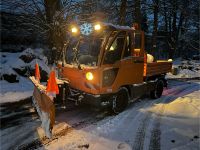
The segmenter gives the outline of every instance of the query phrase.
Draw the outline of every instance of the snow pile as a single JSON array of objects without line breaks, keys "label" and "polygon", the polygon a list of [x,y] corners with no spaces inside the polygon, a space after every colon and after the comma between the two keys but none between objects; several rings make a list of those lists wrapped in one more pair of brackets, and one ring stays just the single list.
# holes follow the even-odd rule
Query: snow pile
[{"label": "snow pile", "polygon": [[26,56],[32,57],[36,57],[40,59],[46,59],[47,62],[47,59],[46,58],[43,54],[43,49],[40,48],[36,49],[27,48],[27,49],[23,51],[20,55],[21,56],[25,55]]},{"label": "snow pile", "polygon": [[[200,115],[200,90],[197,90],[189,94],[179,97],[171,102],[165,103],[156,104],[148,109],[150,113],[151,112],[157,115],[158,116],[162,116],[160,129],[162,133],[161,136],[161,149],[174,149],[178,150],[189,149],[199,149],[199,143],[200,145],[199,136],[199,131],[200,123],[199,125]],[[163,111],[158,111],[158,110],[162,110]]]},{"label": "snow pile", "polygon": [[85,137],[86,135],[86,133],[85,132],[76,130],[74,133],[73,131],[68,133],[67,136],[65,136],[61,138],[59,138],[57,142],[53,144],[45,146],[45,149],[62,150],[73,150],[88,149],[90,146],[88,142]]},{"label": "snow pile", "polygon": [[[199,102],[196,101],[191,98],[192,99],[187,99],[187,97],[185,98],[181,98],[175,99],[177,100],[170,103],[165,106],[166,112],[165,110],[165,115],[170,116],[180,116],[197,118],[200,115],[198,111],[194,111],[194,109],[198,110],[199,109],[200,111],[200,107],[196,105],[199,105]],[[199,91],[194,93],[195,95],[200,96]]]},{"label": "snow pile", "polygon": [[12,66],[12,64],[16,63],[17,59],[15,58],[17,54],[11,53],[1,53],[0,58],[1,63],[0,66],[0,77],[1,81],[3,79],[12,83],[14,82],[18,82],[19,81],[19,77],[17,73],[13,70],[11,66]]},{"label": "snow pile", "polygon": [[156,110],[163,109],[164,109],[164,114],[165,116],[174,117],[181,117],[196,118],[200,118],[200,100],[198,100],[200,96],[200,91],[196,91],[191,94],[186,95],[182,97],[180,97],[171,102],[164,104],[162,103],[156,104],[152,107],[148,109],[149,111],[157,114],[158,115],[162,115],[158,113],[163,113]]},{"label": "snow pile", "polygon": [[[35,64],[36,62],[39,64],[42,76],[47,76],[50,70],[49,69],[47,65],[47,59],[43,54],[42,55],[43,51],[42,49],[31,49],[29,48],[27,49],[21,53],[7,53],[1,52],[1,64],[0,69],[1,75],[0,73],[1,80],[5,80],[12,83],[15,82],[17,82],[16,79],[20,77],[21,76],[26,77],[30,74],[34,74]],[[10,75],[15,75],[15,80],[13,78],[12,80],[5,77]]]},{"label": "snow pile", "polygon": [[35,64],[38,63],[40,67],[40,70],[45,71],[47,73],[51,72],[50,71],[48,66],[47,65],[48,62],[46,57],[43,54],[43,50],[41,49],[34,49],[34,50],[29,48],[27,49],[20,54],[19,57],[18,63],[15,64],[14,63],[13,68],[17,68],[22,70],[28,67],[30,70],[34,70],[35,68]]},{"label": "snow pile", "polygon": [[[48,65],[47,67],[48,62],[47,58],[43,55],[43,49],[33,49],[35,50],[28,48],[19,55],[19,59],[20,57],[22,61],[23,60],[26,64],[27,62],[29,66],[33,69],[35,68],[35,63],[37,62],[42,69],[43,70],[47,72],[49,72],[50,71]],[[24,67],[23,64],[22,66],[18,66],[20,67]]]},{"label": "snow pile", "polygon": [[167,78],[199,78],[200,76],[200,60],[181,60],[180,58],[176,60],[173,63],[173,70],[176,70],[176,73],[169,73],[167,74]]},{"label": "snow pile", "polygon": [[16,76],[16,72],[9,66],[11,65],[5,64],[1,64],[0,71],[1,69],[1,73],[2,75],[5,74],[9,74],[7,75],[15,74]]},{"label": "snow pile", "polygon": [[4,80],[0,81],[0,94],[1,100],[0,98],[0,103],[13,102],[25,99],[31,96],[32,96],[33,90],[33,84],[27,79],[23,77],[20,77],[18,83],[8,83],[8,82]]},{"label": "snow pile", "polygon": [[33,87],[32,83],[26,78],[30,75],[34,75],[35,65],[36,61],[39,64],[40,68],[41,77],[42,77],[41,81],[46,81],[48,77],[48,73],[51,71],[47,65],[47,59],[43,54],[43,50],[41,49],[32,49],[28,48],[22,52],[15,53],[1,52],[0,59],[1,63],[0,68],[0,95],[1,99],[0,103],[17,101],[20,100],[24,99],[31,96],[32,95]]}]

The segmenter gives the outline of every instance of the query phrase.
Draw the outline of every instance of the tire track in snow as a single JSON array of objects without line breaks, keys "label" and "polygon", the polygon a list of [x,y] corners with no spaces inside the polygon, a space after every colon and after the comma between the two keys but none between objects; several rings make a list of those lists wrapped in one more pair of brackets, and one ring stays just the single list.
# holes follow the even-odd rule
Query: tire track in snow
[{"label": "tire track in snow", "polygon": [[151,132],[151,136],[150,141],[149,150],[160,150],[160,146],[161,136],[160,123],[160,119],[156,119],[156,123],[155,123],[152,131]]},{"label": "tire track in snow", "polygon": [[143,150],[143,147],[145,138],[146,130],[148,126],[148,122],[149,124],[151,114],[147,114],[144,119],[143,119],[141,124],[140,125],[136,134],[135,140],[133,145],[132,148],[134,150]]},{"label": "tire track in snow", "polygon": [[[138,130],[135,137],[134,143],[132,147],[133,150],[143,150],[146,136],[146,132],[150,125],[150,122],[152,122],[153,126],[150,134],[149,149],[153,150],[155,149],[159,150],[160,148],[160,144],[161,132],[160,128],[161,114],[163,114],[164,110],[164,104],[163,104],[161,108],[158,111],[159,117],[157,114],[153,120],[152,114],[151,112],[143,112],[145,116],[142,120],[140,126],[139,124]],[[158,103],[164,103],[168,102],[174,99],[174,95],[180,94],[188,88],[194,86],[189,83],[185,83],[187,84],[183,84],[179,85],[178,90],[177,88],[173,90],[174,86],[165,91],[166,95],[172,95],[169,97],[167,97],[162,100],[163,97],[159,98],[158,100],[154,101],[147,106],[150,107],[155,104]],[[154,121],[150,121],[150,120],[152,120]]]},{"label": "tire track in snow", "polygon": [[[143,150],[145,139],[146,131],[149,125],[150,119],[152,119],[151,115],[153,115],[149,112],[144,112],[146,116],[144,118],[141,122],[141,123],[138,128],[138,130],[135,137],[134,143],[132,147],[133,150]],[[154,126],[151,134],[151,139],[152,139],[154,140],[149,143],[156,143],[152,146],[149,147],[154,147],[156,148],[157,146],[159,150],[159,145],[157,141],[160,141],[160,133],[161,133],[159,129],[160,124],[157,124],[155,128],[155,125],[152,126]],[[148,107],[150,107],[158,101],[161,99],[159,99],[157,100],[152,102]],[[172,94],[175,92],[173,91],[168,92],[171,94]],[[156,139],[153,137],[157,137],[157,139]],[[158,123],[160,122],[158,121],[157,121]]]},{"label": "tire track in snow", "polygon": [[[165,104],[161,104],[163,105],[161,107],[156,115],[155,122],[154,120],[153,128],[151,132],[150,142],[149,146],[149,150],[160,150],[161,148],[161,142],[160,144],[161,138],[161,131],[160,129],[161,121],[165,108]],[[183,94],[186,94],[191,92],[195,90],[197,86],[198,89],[200,87],[197,85],[192,85],[188,83],[190,85],[188,85],[181,87],[177,90],[170,92],[170,96],[172,94],[177,96],[176,97],[172,96],[166,97],[168,98],[164,99],[162,103],[166,103],[170,102],[171,101],[175,99],[173,98],[177,98],[179,97]]]},{"label": "tire track in snow", "polygon": [[[137,132],[136,135],[133,146],[132,147],[133,150],[143,150],[145,139],[146,131],[149,125],[150,120],[152,119],[151,115],[153,115],[149,112],[145,112],[146,115],[143,120],[142,120]],[[160,126],[160,121],[156,121],[157,124],[153,124],[153,129],[151,133],[150,147],[152,147],[158,149],[159,149],[160,141],[159,143],[160,139],[160,136],[161,132],[159,128]],[[159,99],[157,100],[152,102],[148,107],[150,107],[154,104],[161,99]],[[170,89],[169,93],[167,94],[172,94],[177,91],[174,91]],[[178,91],[182,89],[181,87]],[[185,85],[184,86],[185,88]]]},{"label": "tire track in snow", "polygon": [[[133,123],[135,128],[135,129],[139,128],[140,124],[140,121],[137,125],[138,120],[142,120],[142,118],[144,119],[146,115],[145,116],[143,112],[142,114],[140,110],[151,105],[152,102],[146,99],[145,100],[139,101],[138,100],[137,105],[132,105],[129,109],[131,110],[127,110],[127,115],[124,116],[124,119],[120,120],[121,124],[126,124],[126,128],[123,129],[125,130],[121,133],[119,133],[123,138],[127,137],[127,134],[131,135],[130,132],[132,129],[133,131]],[[131,141],[131,139],[126,139],[129,141]],[[120,130],[120,128],[116,129],[119,130]],[[137,131],[136,129],[134,133]]]}]

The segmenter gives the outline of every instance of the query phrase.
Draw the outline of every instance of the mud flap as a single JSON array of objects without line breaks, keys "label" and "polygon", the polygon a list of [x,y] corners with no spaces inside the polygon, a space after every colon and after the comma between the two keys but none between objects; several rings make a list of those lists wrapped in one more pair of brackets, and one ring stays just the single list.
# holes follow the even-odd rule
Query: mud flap
[{"label": "mud flap", "polygon": [[40,119],[42,123],[42,125],[41,125],[45,132],[45,135],[49,138],[51,138],[52,134],[52,130],[55,123],[55,107],[53,103],[53,99],[52,101],[49,96],[44,92],[46,91],[41,90],[39,83],[38,83],[33,79],[30,78],[33,83],[35,87],[34,88],[33,96],[32,100],[34,105],[36,109]]}]

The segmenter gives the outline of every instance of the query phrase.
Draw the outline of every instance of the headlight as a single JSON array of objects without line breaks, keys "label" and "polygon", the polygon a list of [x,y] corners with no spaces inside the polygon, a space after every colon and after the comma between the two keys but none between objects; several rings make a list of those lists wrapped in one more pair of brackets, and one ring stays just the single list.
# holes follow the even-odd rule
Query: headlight
[{"label": "headlight", "polygon": [[101,25],[100,24],[96,24],[94,27],[95,30],[100,30],[101,29]]},{"label": "headlight", "polygon": [[87,72],[86,75],[86,79],[90,81],[90,80],[94,80],[92,79],[94,78],[92,73],[91,72]]}]

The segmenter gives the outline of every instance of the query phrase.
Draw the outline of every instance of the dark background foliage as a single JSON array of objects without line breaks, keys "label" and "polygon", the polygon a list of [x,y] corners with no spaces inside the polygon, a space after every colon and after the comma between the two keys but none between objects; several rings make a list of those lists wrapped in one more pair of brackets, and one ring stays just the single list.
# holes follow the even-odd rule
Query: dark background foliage
[{"label": "dark background foliage", "polygon": [[48,49],[52,52],[54,46],[57,50],[61,50],[66,39],[69,25],[74,22],[79,23],[90,21],[102,21],[127,26],[131,26],[135,23],[138,23],[140,28],[146,32],[146,42],[145,47],[148,52],[154,55],[157,59],[166,58],[164,59],[177,57],[188,58],[199,53],[200,48],[199,47],[199,1],[197,0],[189,1],[191,0],[1,0],[1,51],[20,51],[27,47],[42,47]]}]

